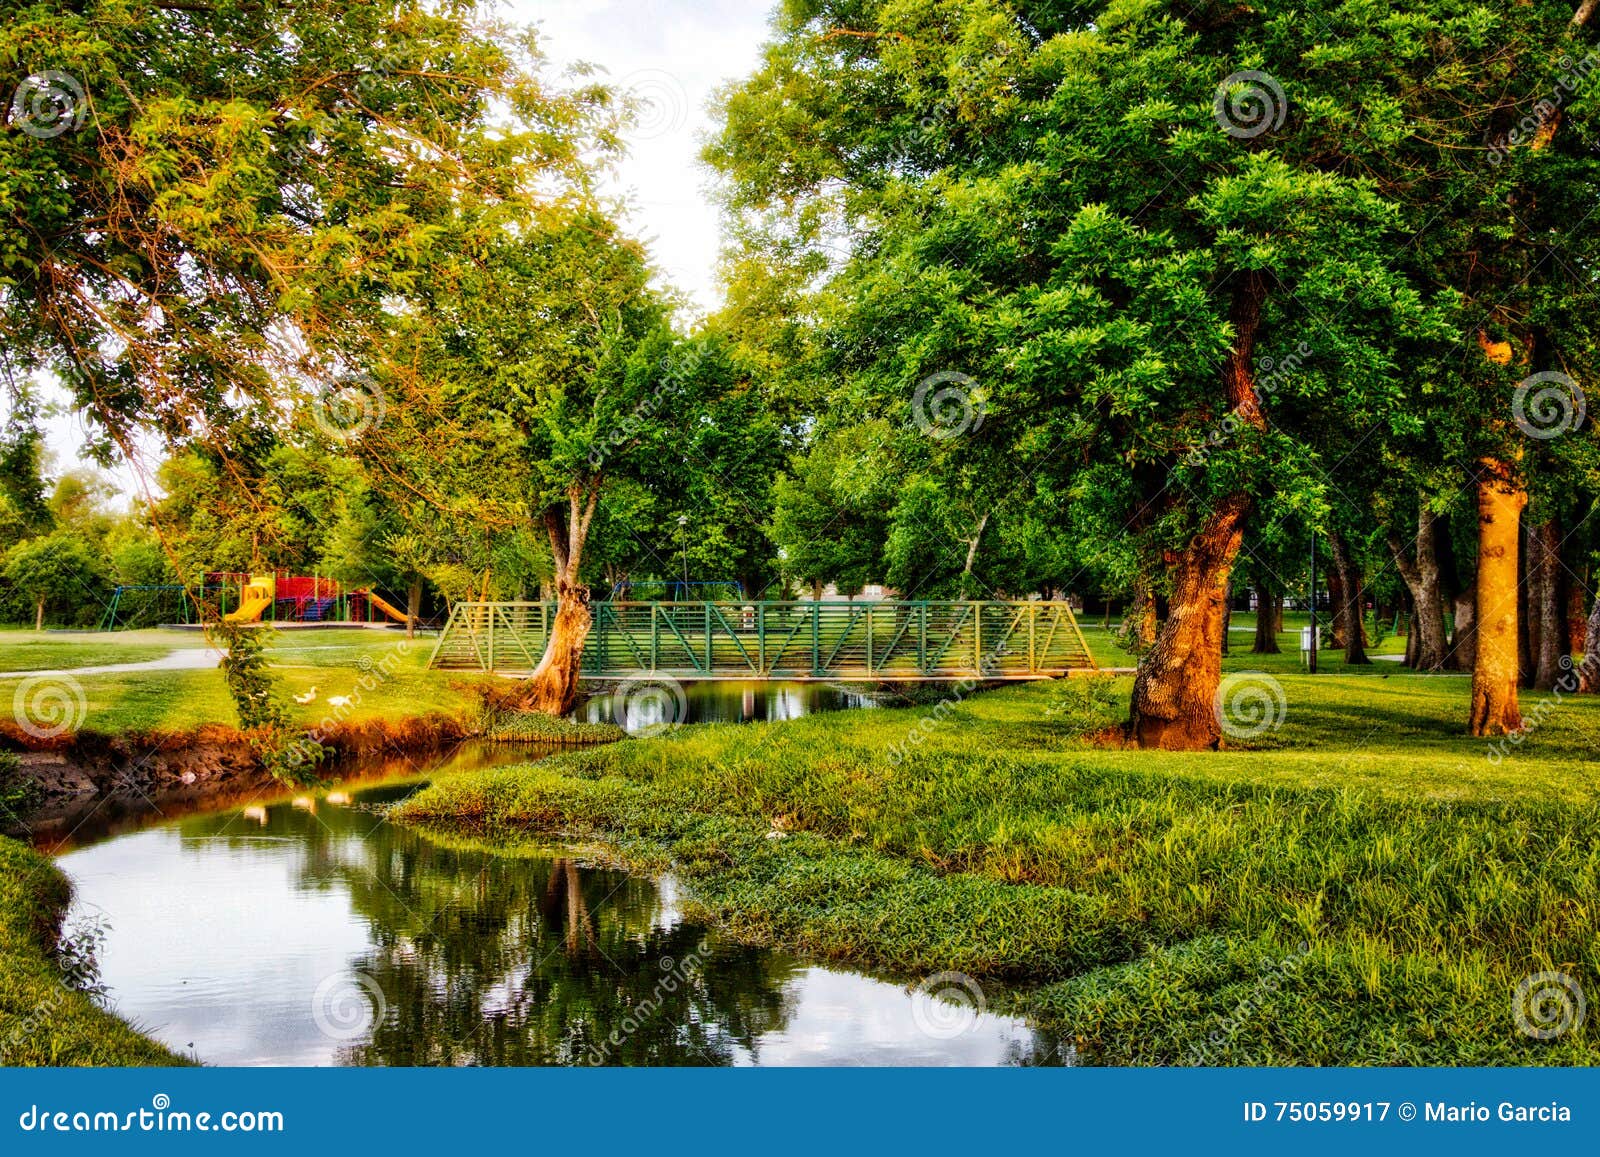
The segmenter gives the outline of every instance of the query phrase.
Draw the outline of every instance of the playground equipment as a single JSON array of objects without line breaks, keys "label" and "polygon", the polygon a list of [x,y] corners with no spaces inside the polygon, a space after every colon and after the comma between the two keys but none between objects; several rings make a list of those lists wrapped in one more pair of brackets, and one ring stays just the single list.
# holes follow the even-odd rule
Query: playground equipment
[{"label": "playground equipment", "polygon": [[371,591],[355,592],[369,602],[371,606],[380,612],[403,625],[409,623],[409,616],[399,609]]},{"label": "playground equipment", "polygon": [[[1027,680],[1097,669],[1069,604],[1062,602],[897,602],[597,603],[582,666],[583,677],[613,679],[665,676],[687,680],[819,680],[884,681]],[[430,660],[430,667],[524,674],[535,669],[542,657],[557,605],[545,603],[457,603]]]},{"label": "playground equipment", "polygon": [[238,609],[224,616],[225,622],[236,623],[246,623],[259,622],[266,610],[274,605],[276,588],[276,575],[253,575],[244,589],[242,599]]},{"label": "playground equipment", "polygon": [[117,586],[99,625],[101,631],[143,628],[175,623],[188,624],[194,620],[194,610],[189,589],[179,584],[140,584]]}]

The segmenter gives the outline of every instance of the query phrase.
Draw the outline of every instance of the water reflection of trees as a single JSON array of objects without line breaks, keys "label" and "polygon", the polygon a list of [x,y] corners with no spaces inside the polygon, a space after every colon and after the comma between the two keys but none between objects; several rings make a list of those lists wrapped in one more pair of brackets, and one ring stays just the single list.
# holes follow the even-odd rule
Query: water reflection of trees
[{"label": "water reflection of trees", "polygon": [[332,888],[348,893],[355,911],[367,922],[373,947],[350,964],[376,981],[388,1007],[368,1039],[341,1050],[340,1062],[361,1065],[547,1065],[551,1064],[726,1065],[764,1033],[783,1028],[793,1011],[786,993],[796,969],[764,951],[721,948],[703,953],[701,931],[671,919],[654,884],[621,873],[583,869],[569,859],[494,854],[474,848],[444,846],[358,810],[324,807],[311,811],[274,807],[253,824],[214,816],[185,823],[184,835],[230,841],[282,838],[300,845],[297,886],[316,891]]}]

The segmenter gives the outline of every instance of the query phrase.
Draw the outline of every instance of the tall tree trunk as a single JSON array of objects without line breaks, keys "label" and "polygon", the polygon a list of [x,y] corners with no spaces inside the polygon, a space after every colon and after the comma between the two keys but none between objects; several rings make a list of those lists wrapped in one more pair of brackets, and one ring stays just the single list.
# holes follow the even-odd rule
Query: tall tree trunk
[{"label": "tall tree trunk", "polygon": [[[1244,522],[1251,502],[1242,494],[1221,500],[1187,548],[1167,556],[1172,582],[1167,618],[1153,647],[1138,667],[1126,734],[1141,747],[1169,750],[1210,750],[1220,747],[1222,736],[1217,700],[1221,682],[1221,636],[1228,579],[1242,542]],[[1260,429],[1265,425],[1253,377],[1255,339],[1266,294],[1265,283],[1258,273],[1243,274],[1230,309],[1236,341],[1222,374],[1229,407],[1240,423]]]},{"label": "tall tree trunk", "polygon": [[1524,522],[1521,529],[1520,542],[1518,605],[1518,654],[1520,685],[1525,688],[1532,688],[1535,677],[1541,625],[1536,594],[1543,580],[1542,567],[1542,543],[1533,541],[1532,528]]},{"label": "tall tree trunk", "polygon": [[1473,581],[1456,596],[1454,632],[1452,637],[1451,660],[1455,670],[1470,671],[1475,667],[1477,651],[1476,616],[1476,577]]},{"label": "tall tree trunk", "polygon": [[420,619],[423,586],[421,578],[413,578],[407,593],[407,620],[406,629],[408,638],[414,638]]},{"label": "tall tree trunk", "polygon": [[546,650],[520,701],[529,710],[560,716],[570,713],[576,705],[583,650],[593,622],[589,607],[589,590],[580,580],[582,555],[599,500],[600,479],[593,479],[584,485],[574,485],[569,491],[567,512],[554,505],[544,511],[544,521],[551,541],[558,606]]},{"label": "tall tree trunk", "polygon": [[1448,666],[1450,655],[1447,637],[1443,595],[1437,549],[1436,517],[1423,502],[1420,507],[1414,559],[1410,557],[1398,535],[1389,535],[1388,544],[1399,572],[1411,596],[1414,609],[1411,631],[1418,639],[1416,669],[1430,671]]},{"label": "tall tree trunk", "polygon": [[1596,596],[1592,612],[1588,617],[1583,648],[1583,660],[1580,670],[1580,691],[1591,694],[1600,692],[1600,596]]},{"label": "tall tree trunk", "polygon": [[1558,521],[1551,519],[1534,528],[1530,536],[1530,546],[1536,543],[1539,556],[1538,583],[1533,591],[1534,607],[1539,623],[1534,688],[1546,691],[1554,690],[1563,673],[1561,660],[1569,657],[1569,632],[1566,620],[1560,553],[1561,536]]},{"label": "tall tree trunk", "polygon": [[1342,533],[1333,530],[1328,537],[1339,576],[1343,603],[1343,618],[1345,625],[1345,663],[1355,665],[1371,665],[1365,651],[1364,602],[1364,583],[1360,568]]},{"label": "tall tree trunk", "polygon": [[1521,729],[1522,721],[1519,705],[1518,556],[1519,522],[1529,498],[1506,463],[1484,459],[1478,484],[1479,550],[1475,620],[1476,650],[1469,721],[1471,734],[1480,737],[1505,735]]},{"label": "tall tree trunk", "polygon": [[1330,614],[1329,627],[1331,641],[1334,647],[1343,648],[1347,646],[1348,635],[1347,618],[1347,602],[1342,575],[1335,556],[1335,566],[1328,571],[1326,576],[1330,605]]},{"label": "tall tree trunk", "polygon": [[1277,639],[1277,630],[1281,600],[1264,585],[1257,587],[1258,610],[1256,620],[1256,627],[1252,652],[1256,654],[1279,654],[1280,650]]},{"label": "tall tree trunk", "polygon": [[1422,635],[1418,625],[1418,619],[1414,598],[1410,604],[1408,616],[1404,665],[1413,670],[1425,670],[1424,663]]},{"label": "tall tree trunk", "polygon": [[42,632],[44,628],[44,619],[46,604],[46,598],[40,597],[36,603],[36,613],[35,632]]}]

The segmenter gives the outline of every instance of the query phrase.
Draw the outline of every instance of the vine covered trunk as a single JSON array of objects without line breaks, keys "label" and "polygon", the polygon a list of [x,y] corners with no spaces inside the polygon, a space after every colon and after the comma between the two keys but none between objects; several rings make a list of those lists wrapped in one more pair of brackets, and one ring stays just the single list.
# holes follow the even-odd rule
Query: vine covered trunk
[{"label": "vine covered trunk", "polygon": [[1479,465],[1483,473],[1478,484],[1479,548],[1475,626],[1476,658],[1473,675],[1470,718],[1471,735],[1481,737],[1509,734],[1522,728],[1518,698],[1519,676],[1518,571],[1519,523],[1529,496],[1516,482],[1508,464],[1487,459]]}]

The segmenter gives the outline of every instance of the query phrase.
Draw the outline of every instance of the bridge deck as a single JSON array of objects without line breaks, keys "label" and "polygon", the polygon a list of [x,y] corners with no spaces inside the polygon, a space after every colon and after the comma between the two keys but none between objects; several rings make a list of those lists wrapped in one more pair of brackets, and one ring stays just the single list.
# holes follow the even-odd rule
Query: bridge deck
[{"label": "bridge deck", "polygon": [[[901,602],[597,603],[581,670],[585,678],[622,679],[654,675],[690,680],[800,680],[893,681],[981,679],[1018,680],[1052,677],[1096,668],[1069,604],[1031,602]],[[432,668],[530,673],[543,655],[555,603],[458,603],[429,661]]]}]

